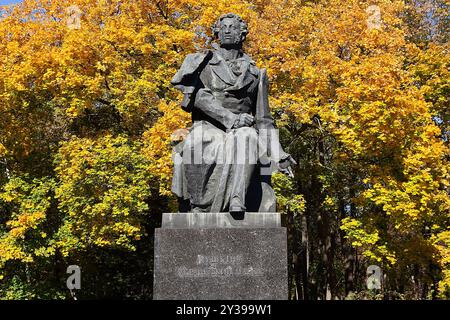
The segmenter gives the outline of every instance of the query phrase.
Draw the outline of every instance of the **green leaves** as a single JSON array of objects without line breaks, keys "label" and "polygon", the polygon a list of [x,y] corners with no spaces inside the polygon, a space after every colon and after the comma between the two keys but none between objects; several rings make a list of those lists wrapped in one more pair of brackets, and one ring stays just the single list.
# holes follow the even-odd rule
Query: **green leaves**
[{"label": "green leaves", "polygon": [[148,162],[140,153],[140,144],[129,140],[125,135],[116,136],[106,135],[97,139],[79,138],[72,138],[68,143],[63,143],[56,158],[56,166],[55,170],[60,183],[56,189],[56,197],[59,202],[59,208],[65,215],[63,228],[65,235],[57,240],[57,246],[61,247],[65,255],[72,249],[66,237],[70,235],[81,248],[87,248],[92,246],[107,247],[119,247],[134,250],[133,241],[138,240],[143,234],[140,224],[144,215],[148,213],[148,206],[146,202],[151,194],[151,175],[148,169]]},{"label": "green leaves", "polygon": [[[296,279],[312,279],[304,291],[324,292],[326,288],[340,288],[339,284],[327,283],[333,276],[343,274],[348,252],[354,252],[362,269],[367,261],[389,266],[388,279],[392,285],[415,289],[407,279],[414,277],[424,288],[440,281],[441,297],[449,295],[448,231],[450,207],[448,157],[449,109],[447,4],[443,2],[403,1],[379,0],[376,18],[370,1],[338,0],[308,2],[279,0],[177,0],[162,2],[143,0],[129,1],[105,0],[25,0],[0,21],[0,252],[0,298],[62,297],[65,293],[51,288],[62,281],[58,277],[69,260],[82,261],[95,274],[103,260],[123,269],[109,277],[138,288],[137,281],[126,276],[132,265],[148,279],[151,251],[151,232],[157,223],[153,213],[177,209],[170,188],[172,175],[171,136],[173,131],[190,127],[190,116],[179,108],[180,97],[169,83],[186,54],[206,48],[211,42],[210,27],[221,12],[238,12],[249,24],[250,32],[245,48],[260,67],[267,68],[271,83],[270,102],[284,142],[299,164],[294,180],[277,173],[273,178],[279,211],[293,213],[292,231],[302,240],[298,251],[310,254],[301,265],[311,264],[307,275],[294,275]],[[65,8],[75,4],[83,13],[79,27],[68,28]],[[320,279],[315,270],[326,270],[328,278]],[[353,279],[364,270],[354,267]],[[124,296],[120,288],[115,288],[117,296]],[[435,274],[428,270],[430,265],[438,269]],[[92,288],[91,296],[103,293]],[[131,260],[121,257],[124,251]]]}]

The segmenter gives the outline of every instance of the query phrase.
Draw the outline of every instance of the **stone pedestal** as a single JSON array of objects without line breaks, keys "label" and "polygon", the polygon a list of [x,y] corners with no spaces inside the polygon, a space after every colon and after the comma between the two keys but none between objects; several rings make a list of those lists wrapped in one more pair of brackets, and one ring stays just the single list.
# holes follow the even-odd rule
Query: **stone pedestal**
[{"label": "stone pedestal", "polygon": [[155,236],[154,299],[161,300],[264,300],[268,299],[283,300],[288,298],[287,249],[287,241],[286,228],[282,227],[279,213],[259,213],[246,213],[242,220],[237,220],[228,213],[169,213],[163,214],[162,228],[156,229]]}]

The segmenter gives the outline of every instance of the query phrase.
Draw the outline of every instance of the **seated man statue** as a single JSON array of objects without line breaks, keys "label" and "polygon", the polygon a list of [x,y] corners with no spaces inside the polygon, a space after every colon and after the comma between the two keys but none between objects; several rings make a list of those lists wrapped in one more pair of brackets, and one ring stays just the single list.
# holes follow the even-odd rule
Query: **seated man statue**
[{"label": "seated man statue", "polygon": [[203,212],[223,212],[240,213],[248,211],[259,212],[275,211],[275,196],[270,184],[270,174],[277,169],[291,174],[290,165],[295,163],[291,156],[281,148],[268,105],[268,82],[265,69],[259,70],[252,59],[242,51],[242,45],[248,33],[247,24],[237,14],[227,14],[221,16],[213,28],[214,37],[220,41],[220,46],[214,44],[212,50],[188,55],[171,83],[185,95],[181,107],[192,114],[193,125],[184,141],[175,147],[174,166],[174,174],[172,190],[180,199],[180,211]]}]

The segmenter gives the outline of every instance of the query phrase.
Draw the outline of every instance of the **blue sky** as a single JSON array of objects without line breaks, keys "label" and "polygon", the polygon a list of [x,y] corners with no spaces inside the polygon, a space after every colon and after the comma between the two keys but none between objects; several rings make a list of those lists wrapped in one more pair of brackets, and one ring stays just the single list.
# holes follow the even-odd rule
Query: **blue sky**
[{"label": "blue sky", "polygon": [[0,5],[5,5],[17,3],[23,1],[21,0],[0,0]]}]

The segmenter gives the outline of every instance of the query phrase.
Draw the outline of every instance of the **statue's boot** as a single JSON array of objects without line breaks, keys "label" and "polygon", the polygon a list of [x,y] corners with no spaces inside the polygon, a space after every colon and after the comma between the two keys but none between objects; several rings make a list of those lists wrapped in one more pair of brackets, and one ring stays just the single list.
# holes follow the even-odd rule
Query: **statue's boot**
[{"label": "statue's boot", "polygon": [[208,212],[207,208],[203,208],[199,206],[193,206],[191,212],[196,213],[203,213]]},{"label": "statue's boot", "polygon": [[230,202],[230,210],[229,208],[230,213],[245,213],[246,209],[239,197],[234,197]]}]

